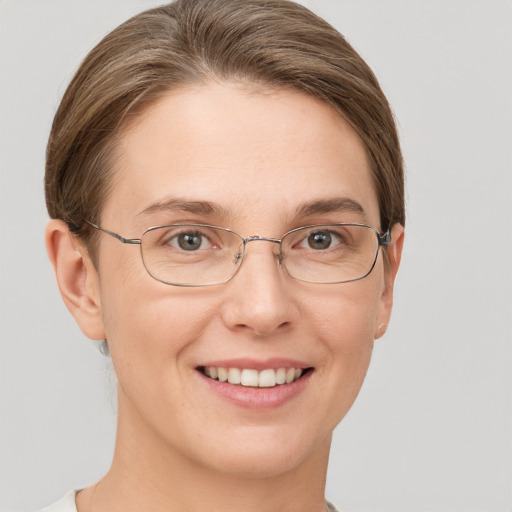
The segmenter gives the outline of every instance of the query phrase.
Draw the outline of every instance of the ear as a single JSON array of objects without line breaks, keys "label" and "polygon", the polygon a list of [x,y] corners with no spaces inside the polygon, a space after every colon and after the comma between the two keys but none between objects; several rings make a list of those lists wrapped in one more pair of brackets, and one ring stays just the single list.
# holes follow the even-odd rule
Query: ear
[{"label": "ear", "polygon": [[47,252],[54,269],[59,289],[65,304],[84,334],[88,337],[95,340],[102,340],[106,337],[103,323],[100,296],[99,276],[85,248],[77,236],[72,234],[64,221],[53,219],[47,225],[45,233]]},{"label": "ear", "polygon": [[379,338],[386,332],[390,319],[393,303],[393,291],[396,275],[400,264],[403,246],[404,236],[404,227],[400,224],[395,224],[391,230],[391,236],[392,242],[386,247],[389,263],[385,267],[384,282],[384,286],[381,297],[375,331],[375,339]]}]

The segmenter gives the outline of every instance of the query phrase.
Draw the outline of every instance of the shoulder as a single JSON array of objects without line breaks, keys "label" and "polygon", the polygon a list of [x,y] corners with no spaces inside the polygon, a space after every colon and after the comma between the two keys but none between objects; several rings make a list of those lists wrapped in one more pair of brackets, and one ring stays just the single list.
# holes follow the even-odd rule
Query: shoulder
[{"label": "shoulder", "polygon": [[75,504],[76,491],[73,490],[68,493],[61,499],[55,503],[51,505],[40,510],[39,512],[77,512],[76,503]]}]

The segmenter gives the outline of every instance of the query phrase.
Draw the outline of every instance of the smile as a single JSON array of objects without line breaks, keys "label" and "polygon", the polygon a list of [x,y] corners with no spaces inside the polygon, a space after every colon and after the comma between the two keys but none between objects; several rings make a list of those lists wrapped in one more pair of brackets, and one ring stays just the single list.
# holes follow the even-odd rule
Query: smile
[{"label": "smile", "polygon": [[227,382],[234,385],[240,385],[245,387],[268,388],[289,384],[297,380],[306,372],[311,369],[291,368],[264,369],[260,371],[253,369],[242,369],[234,367],[227,368],[223,367],[204,366],[197,369],[211,379],[223,382]]}]

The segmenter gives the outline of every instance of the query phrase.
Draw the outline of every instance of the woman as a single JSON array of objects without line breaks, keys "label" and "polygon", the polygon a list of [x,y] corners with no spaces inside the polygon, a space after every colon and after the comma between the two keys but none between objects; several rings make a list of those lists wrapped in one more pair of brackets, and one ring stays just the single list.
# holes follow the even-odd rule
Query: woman
[{"label": "woman", "polygon": [[85,335],[103,341],[111,356],[118,381],[118,429],[112,467],[98,483],[69,495],[48,510],[85,512],[230,510],[305,511],[335,510],[324,498],[325,479],[332,430],[347,413],[360,388],[370,360],[374,340],[384,334],[391,314],[394,279],[399,265],[403,238],[404,214],[402,159],[392,114],[372,72],[338,32],[301,6],[284,0],[182,0],[138,15],[111,32],[86,58],[67,90],[56,115],[48,145],[45,185],[50,220],[46,232],[47,248],[64,301]]}]

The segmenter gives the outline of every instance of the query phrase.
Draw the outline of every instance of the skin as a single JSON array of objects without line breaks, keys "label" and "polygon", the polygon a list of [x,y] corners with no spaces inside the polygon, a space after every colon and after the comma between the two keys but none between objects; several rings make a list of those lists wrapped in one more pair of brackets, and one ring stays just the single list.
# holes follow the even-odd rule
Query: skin
[{"label": "skin", "polygon": [[[401,254],[403,227],[393,226],[389,269],[385,270],[381,253],[371,274],[358,282],[324,285],[295,281],[277,263],[274,245],[265,241],[249,244],[245,260],[238,274],[227,283],[210,287],[184,288],[166,285],[150,277],[144,269],[137,246],[125,245],[106,235],[101,235],[96,270],[79,240],[72,236],[61,221],[51,220],[46,233],[48,250],[63,298],[83,332],[92,339],[107,339],[118,379],[118,432],[112,468],[102,480],[77,495],[78,512],[183,511],[254,511],[323,511],[325,478],[332,430],[348,411],[360,389],[369,364],[374,341],[384,333],[391,312],[393,285]],[[227,227],[245,236],[257,234],[279,238],[285,232],[301,225],[330,222],[362,222],[381,230],[376,196],[363,143],[352,128],[325,104],[304,94],[287,90],[253,90],[233,83],[219,83],[168,93],[125,128],[115,154],[115,185],[102,213],[101,225],[126,237],[139,238],[147,227],[172,222],[203,222]],[[315,368],[302,392],[281,406],[266,410],[243,409],[213,394],[195,368],[203,362],[245,357],[262,360],[275,356],[305,361]],[[296,215],[302,202],[348,197],[360,204],[365,212],[339,211]],[[144,209],[171,197],[189,201],[211,201],[221,206],[223,211],[208,215],[196,212]]]}]

